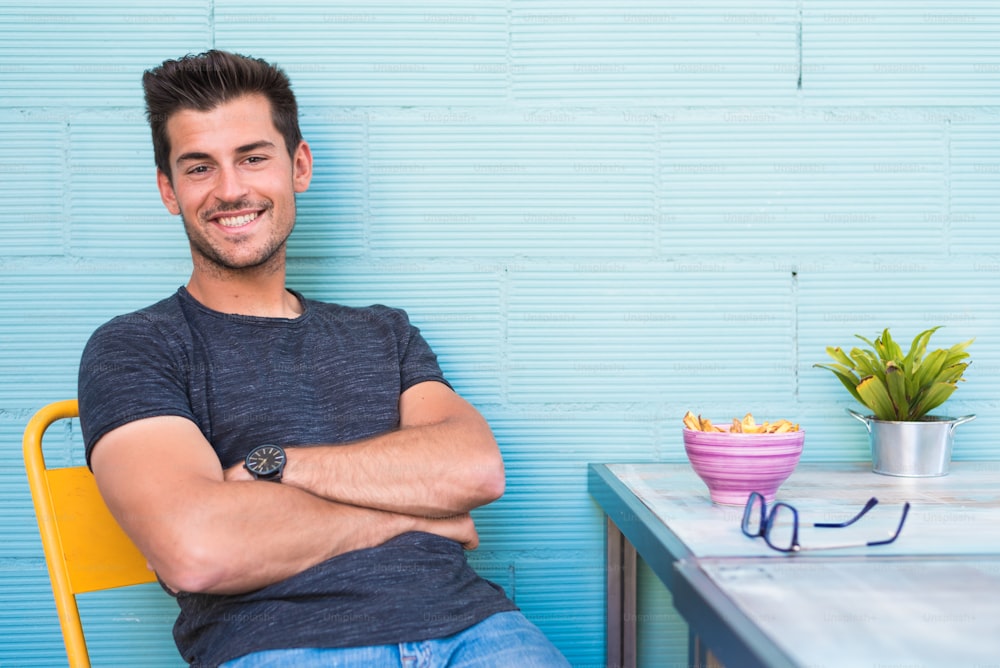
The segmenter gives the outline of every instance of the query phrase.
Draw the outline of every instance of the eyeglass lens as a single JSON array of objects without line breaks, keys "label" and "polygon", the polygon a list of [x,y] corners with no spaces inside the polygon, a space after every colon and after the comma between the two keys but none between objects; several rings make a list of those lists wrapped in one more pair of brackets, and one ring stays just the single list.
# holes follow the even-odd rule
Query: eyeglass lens
[{"label": "eyeglass lens", "polygon": [[785,551],[792,551],[797,540],[797,514],[793,508],[786,504],[780,502],[773,505],[766,521],[765,540],[775,549]]},{"label": "eyeglass lens", "polygon": [[755,538],[763,535],[766,509],[765,498],[757,492],[752,492],[749,496],[745,508],[741,527],[744,534],[749,537]]}]

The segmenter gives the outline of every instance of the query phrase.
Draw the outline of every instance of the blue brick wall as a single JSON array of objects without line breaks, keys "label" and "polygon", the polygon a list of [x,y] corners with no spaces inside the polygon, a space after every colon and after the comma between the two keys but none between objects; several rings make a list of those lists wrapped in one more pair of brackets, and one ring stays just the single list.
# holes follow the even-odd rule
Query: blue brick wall
[{"label": "blue brick wall", "polygon": [[[303,128],[318,160],[314,186],[300,198],[300,222],[290,246],[289,284],[313,297],[353,304],[388,303],[406,308],[436,348],[449,378],[491,420],[508,463],[507,496],[477,514],[483,542],[472,563],[507,589],[578,667],[603,661],[603,539],[601,514],[586,494],[586,463],[613,460],[684,461],[678,419],[688,409],[722,419],[746,413],[799,420],[807,430],[806,460],[864,459],[865,431],[843,411],[850,403],[833,378],[813,367],[827,345],[852,345],[855,332],[872,337],[887,326],[905,340],[927,326],[944,325],[934,341],[946,345],[975,336],[972,367],[948,412],[980,416],[957,433],[956,459],[996,458],[1000,356],[1000,5],[987,0],[795,0],[667,2],[660,0],[507,0],[345,3],[177,0],[172,3],[38,0],[0,5],[0,549],[0,665],[61,665],[64,656],[20,456],[20,433],[32,411],[52,400],[75,395],[76,364],[89,332],[109,317],[159,299],[185,281],[190,269],[184,232],[159,203],[139,83],[142,71],[168,58],[217,46],[264,57],[286,67],[300,98]],[[97,596],[85,603],[99,664],[178,665],[164,622],[175,612],[152,590]],[[644,570],[641,649],[647,665],[682,665],[686,660],[684,625],[667,610],[670,595]],[[67,464],[81,461],[78,430],[71,424],[49,437],[48,455]]]}]

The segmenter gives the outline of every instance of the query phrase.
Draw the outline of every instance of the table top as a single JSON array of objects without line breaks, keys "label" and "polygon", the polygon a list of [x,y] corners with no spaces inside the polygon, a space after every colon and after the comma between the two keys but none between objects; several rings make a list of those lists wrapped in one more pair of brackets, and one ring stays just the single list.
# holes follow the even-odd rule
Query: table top
[{"label": "table top", "polygon": [[[798,508],[801,520],[800,541],[804,548],[817,548],[845,543],[863,543],[888,537],[898,525],[904,502],[912,503],[909,515],[897,541],[889,545],[838,550],[835,556],[897,556],[955,554],[1000,554],[1000,462],[955,462],[949,475],[930,478],[906,478],[874,474],[868,463],[834,463],[800,464],[778,491],[777,498]],[[789,558],[768,548],[761,539],[748,539],[740,530],[743,507],[717,505],[710,500],[707,488],[687,464],[597,464],[591,466],[591,491],[603,506],[611,506],[616,496],[622,531],[628,536],[628,524],[642,522],[668,530],[670,560],[697,557],[764,557]],[[812,522],[839,522],[855,515],[873,495],[880,503],[853,526],[841,529],[813,528]],[[790,557],[831,556],[828,551],[811,551]]]},{"label": "table top", "polygon": [[702,560],[680,563],[675,605],[725,664],[747,666],[940,666],[949,668],[994,666],[1000,658],[1000,556],[956,557],[853,557],[803,560],[741,559]]}]

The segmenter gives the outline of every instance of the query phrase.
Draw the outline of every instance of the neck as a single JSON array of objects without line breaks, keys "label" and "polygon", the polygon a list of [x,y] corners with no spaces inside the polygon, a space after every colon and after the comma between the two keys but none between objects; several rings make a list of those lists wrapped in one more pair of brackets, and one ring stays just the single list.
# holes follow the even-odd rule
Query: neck
[{"label": "neck", "polygon": [[227,314],[279,318],[294,318],[302,314],[302,309],[298,299],[285,288],[285,275],[283,271],[269,273],[265,275],[248,275],[243,272],[239,275],[213,276],[199,271],[196,267],[186,287],[191,296],[208,308]]}]

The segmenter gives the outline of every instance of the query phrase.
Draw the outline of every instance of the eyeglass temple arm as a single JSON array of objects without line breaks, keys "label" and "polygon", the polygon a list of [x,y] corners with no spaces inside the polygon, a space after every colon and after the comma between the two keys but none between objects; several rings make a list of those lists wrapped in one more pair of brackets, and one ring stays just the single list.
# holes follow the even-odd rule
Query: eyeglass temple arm
[{"label": "eyeglass temple arm", "polygon": [[895,541],[901,532],[910,508],[910,503],[906,502],[903,507],[903,512],[898,527],[892,536],[886,539],[877,541],[872,541],[865,544],[868,546],[872,546],[889,544]]},{"label": "eyeglass temple arm", "polygon": [[878,499],[875,497],[871,497],[861,511],[849,520],[838,523],[814,523],[813,526],[823,528],[841,528],[849,526],[857,521],[878,504]]}]

